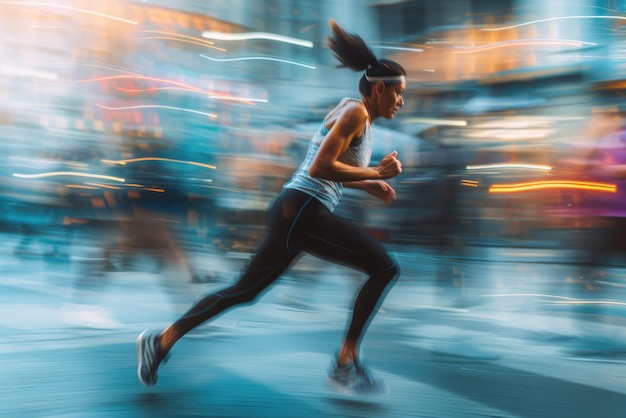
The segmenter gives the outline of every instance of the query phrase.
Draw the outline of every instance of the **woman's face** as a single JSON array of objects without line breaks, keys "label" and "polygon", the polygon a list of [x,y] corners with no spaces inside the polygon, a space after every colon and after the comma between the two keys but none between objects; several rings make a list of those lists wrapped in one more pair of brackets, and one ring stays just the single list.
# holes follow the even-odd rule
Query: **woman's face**
[{"label": "woman's face", "polygon": [[382,116],[388,119],[392,119],[398,111],[404,104],[403,94],[406,88],[406,83],[405,81],[397,83],[390,83],[384,86],[380,98],[379,108]]}]

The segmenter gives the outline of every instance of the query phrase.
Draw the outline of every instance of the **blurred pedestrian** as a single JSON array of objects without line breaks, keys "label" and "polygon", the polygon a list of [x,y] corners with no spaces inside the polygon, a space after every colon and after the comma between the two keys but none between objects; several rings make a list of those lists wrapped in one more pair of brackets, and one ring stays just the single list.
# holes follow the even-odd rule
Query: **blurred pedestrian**
[{"label": "blurred pedestrian", "polygon": [[616,185],[616,193],[599,193],[591,194],[583,201],[584,215],[593,222],[595,234],[587,234],[581,245],[583,252],[578,258],[578,263],[582,264],[579,276],[582,288],[578,290],[583,293],[600,291],[603,286],[596,280],[596,275],[602,275],[602,270],[617,260],[622,260],[626,250],[626,242],[624,238],[626,231],[626,110],[622,108],[610,108],[594,123],[604,128],[604,132],[597,127],[592,131],[598,135],[598,139],[593,143],[591,151],[582,159],[583,173],[591,180],[603,182]]},{"label": "blurred pedestrian", "polygon": [[337,67],[347,67],[355,71],[365,71],[358,84],[362,99],[344,98],[327,114],[318,131],[314,134],[303,162],[268,209],[266,236],[244,273],[234,285],[202,297],[182,316],[160,333],[144,332],[137,338],[138,375],[141,382],[147,385],[156,385],[158,367],[177,341],[194,328],[232,307],[252,301],[272,284],[301,255],[306,252],[323,259],[365,272],[369,276],[362,286],[356,298],[345,338],[329,371],[328,382],[343,393],[366,395],[388,392],[387,384],[381,378],[372,374],[363,366],[359,356],[360,342],[385,295],[399,274],[399,267],[380,242],[359,226],[332,213],[341,198],[342,186],[360,189],[387,203],[394,201],[396,191],[385,181],[401,173],[402,167],[395,151],[385,156],[376,167],[369,167],[372,148],[371,123],[380,117],[391,119],[404,104],[403,93],[406,87],[405,69],[396,62],[385,59],[378,59],[360,36],[345,32],[333,19],[328,22],[332,31],[327,43],[340,63]]}]

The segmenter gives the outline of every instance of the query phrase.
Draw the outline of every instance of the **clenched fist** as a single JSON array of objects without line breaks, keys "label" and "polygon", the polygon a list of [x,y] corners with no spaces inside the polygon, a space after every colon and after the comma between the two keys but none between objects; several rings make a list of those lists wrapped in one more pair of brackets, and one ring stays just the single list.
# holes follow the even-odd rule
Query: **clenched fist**
[{"label": "clenched fist", "polygon": [[377,167],[380,179],[387,179],[392,178],[396,176],[402,172],[402,165],[400,161],[396,158],[398,154],[397,150],[385,156],[381,161]]}]

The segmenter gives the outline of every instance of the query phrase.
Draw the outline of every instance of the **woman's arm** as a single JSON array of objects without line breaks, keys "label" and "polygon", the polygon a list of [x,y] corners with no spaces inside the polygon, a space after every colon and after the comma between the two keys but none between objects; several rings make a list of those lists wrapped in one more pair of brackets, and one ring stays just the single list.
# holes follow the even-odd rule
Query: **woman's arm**
[{"label": "woman's arm", "polygon": [[367,110],[360,104],[354,102],[346,105],[337,116],[327,136],[309,170],[311,176],[337,182],[350,182],[363,180],[384,179],[392,178],[401,172],[401,163],[395,158],[397,153],[391,153],[382,160],[378,167],[359,167],[346,164],[338,160],[348,147],[353,139],[359,137],[362,133],[368,118]]},{"label": "woman's arm", "polygon": [[364,191],[388,204],[395,200],[396,193],[392,186],[386,182],[382,180],[363,180],[361,181],[347,182],[341,183],[347,188],[351,188],[360,190]]}]

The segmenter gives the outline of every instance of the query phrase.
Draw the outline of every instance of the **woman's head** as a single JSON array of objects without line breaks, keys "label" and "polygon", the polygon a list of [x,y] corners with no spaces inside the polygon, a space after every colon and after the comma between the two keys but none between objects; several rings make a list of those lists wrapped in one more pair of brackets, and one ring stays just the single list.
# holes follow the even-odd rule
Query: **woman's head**
[{"label": "woman's head", "polygon": [[365,71],[359,82],[359,90],[363,96],[369,97],[371,93],[373,84],[382,81],[385,85],[395,83],[406,83],[405,79],[406,71],[401,65],[394,61],[386,59],[378,59],[371,49],[359,35],[345,32],[332,18],[328,23],[333,33],[328,39],[328,45],[340,63],[337,67],[346,67],[356,71]]}]

